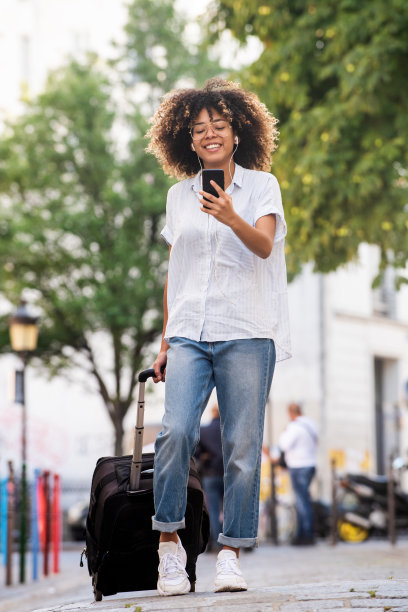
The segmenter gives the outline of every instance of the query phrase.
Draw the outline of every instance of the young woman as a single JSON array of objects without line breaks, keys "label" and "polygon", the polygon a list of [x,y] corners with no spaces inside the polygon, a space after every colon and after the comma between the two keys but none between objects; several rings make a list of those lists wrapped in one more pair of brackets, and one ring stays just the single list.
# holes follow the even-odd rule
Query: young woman
[{"label": "young woman", "polygon": [[[260,469],[265,406],[270,389],[276,360],[290,357],[284,241],[286,227],[277,178],[269,174],[271,153],[277,139],[276,120],[255,95],[226,80],[212,79],[201,89],[175,90],[166,96],[153,119],[148,150],[158,158],[165,172],[183,180],[169,189],[166,212],[166,224],[161,234],[170,246],[168,275],[164,292],[164,324],[161,350],[155,361],[156,382],[166,380],[165,412],[162,430],[156,441],[153,529],[160,530],[158,591],[162,595],[184,594],[191,589],[185,569],[186,555],[176,531],[184,527],[189,462],[199,438],[200,419],[215,386],[220,411],[224,465],[224,513],[223,530],[217,540],[223,547],[217,557],[215,591],[246,591],[247,586],[239,566],[239,548],[257,545]],[[202,168],[224,170],[224,190],[212,182],[218,197],[202,191]],[[164,374],[160,374],[161,366],[167,366]]]}]

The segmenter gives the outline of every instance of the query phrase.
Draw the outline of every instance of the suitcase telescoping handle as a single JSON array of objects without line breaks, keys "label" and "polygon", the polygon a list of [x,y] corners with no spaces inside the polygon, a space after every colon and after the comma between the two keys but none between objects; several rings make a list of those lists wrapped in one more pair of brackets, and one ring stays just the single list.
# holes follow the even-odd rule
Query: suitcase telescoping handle
[{"label": "suitcase telescoping handle", "polygon": [[[155,376],[154,368],[150,368],[143,371],[138,375],[139,387],[137,414],[134,438],[133,454],[131,466],[130,479],[130,491],[137,491],[139,488],[140,479],[142,464],[142,453],[144,428],[145,384],[148,379]],[[166,367],[162,365],[161,372],[163,373]]]}]

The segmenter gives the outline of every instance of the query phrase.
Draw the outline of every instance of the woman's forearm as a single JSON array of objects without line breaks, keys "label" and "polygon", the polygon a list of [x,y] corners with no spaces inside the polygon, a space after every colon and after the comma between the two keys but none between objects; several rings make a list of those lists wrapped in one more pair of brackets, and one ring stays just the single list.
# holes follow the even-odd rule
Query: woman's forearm
[{"label": "woman's forearm", "polygon": [[247,248],[259,257],[266,259],[271,253],[273,246],[276,227],[276,216],[271,214],[258,219],[254,228],[242,218],[238,215],[235,216],[233,221],[230,225],[230,227]]},{"label": "woman's forearm", "polygon": [[[156,375],[152,380],[156,383],[160,381],[165,382],[165,372],[162,373],[166,366],[167,360],[167,352],[169,348],[169,344],[165,340],[164,338],[167,325],[168,316],[167,297],[167,292],[168,276],[166,280],[163,297],[163,328],[161,346],[160,351],[153,365],[154,370]],[[171,246],[169,250],[169,256],[170,254]]]}]

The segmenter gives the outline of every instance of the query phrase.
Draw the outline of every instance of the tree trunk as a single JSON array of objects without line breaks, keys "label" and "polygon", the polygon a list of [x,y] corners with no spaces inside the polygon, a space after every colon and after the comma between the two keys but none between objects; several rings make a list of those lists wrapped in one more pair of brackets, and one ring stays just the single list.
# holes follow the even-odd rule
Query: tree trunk
[{"label": "tree trunk", "polygon": [[115,419],[113,421],[115,435],[114,446],[114,452],[115,456],[123,456],[123,442],[124,432],[123,423],[123,419],[121,419],[119,415],[115,415]]},{"label": "tree trunk", "polygon": [[[114,428],[115,435],[114,448],[114,452],[116,456],[121,456],[124,454],[123,449],[124,429],[123,425],[124,419],[128,411],[131,404],[131,401],[120,399],[112,402],[114,413],[110,413],[111,418]],[[131,449],[125,449],[129,451]]]}]

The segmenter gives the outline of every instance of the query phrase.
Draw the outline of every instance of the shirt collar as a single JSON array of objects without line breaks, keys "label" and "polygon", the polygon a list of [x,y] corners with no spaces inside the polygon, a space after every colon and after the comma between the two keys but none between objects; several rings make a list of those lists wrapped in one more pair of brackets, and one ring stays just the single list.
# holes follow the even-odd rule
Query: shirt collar
[{"label": "shirt collar", "polygon": [[[244,168],[239,165],[235,162],[235,169],[232,182],[227,191],[230,193],[235,185],[241,188],[243,183]],[[197,193],[201,190],[201,170],[194,177],[191,185],[193,190]]]}]

